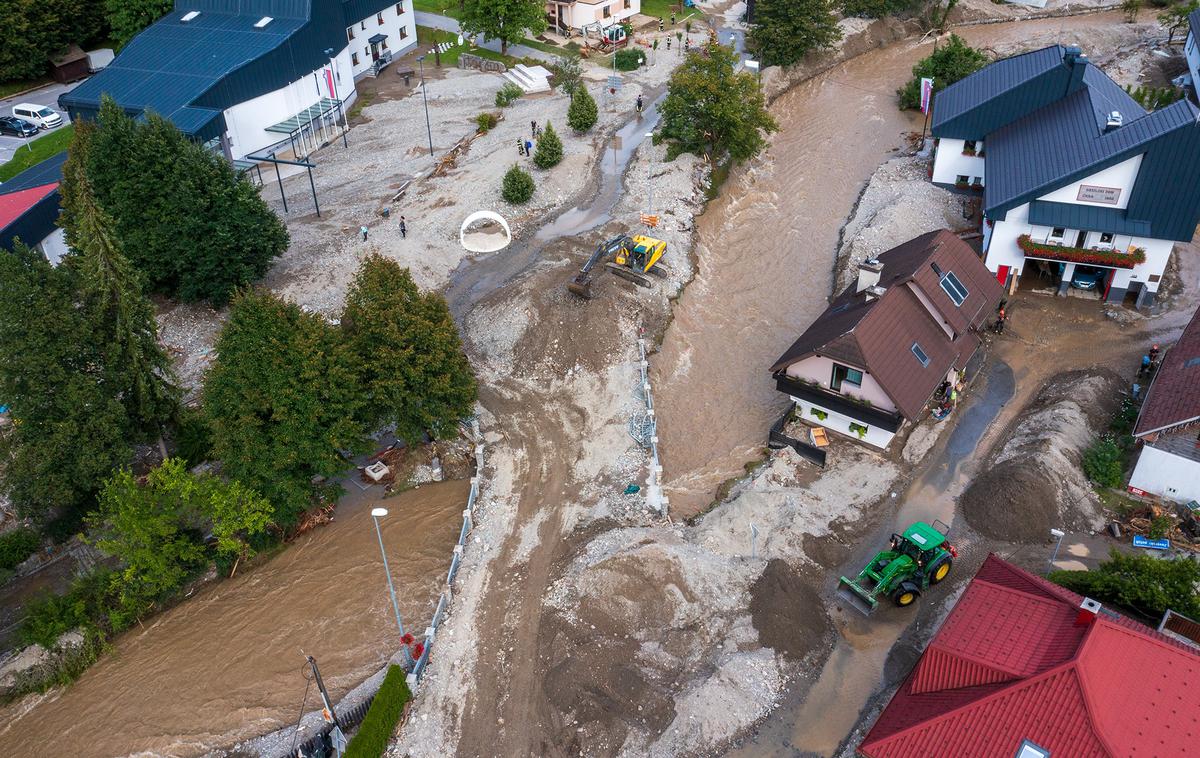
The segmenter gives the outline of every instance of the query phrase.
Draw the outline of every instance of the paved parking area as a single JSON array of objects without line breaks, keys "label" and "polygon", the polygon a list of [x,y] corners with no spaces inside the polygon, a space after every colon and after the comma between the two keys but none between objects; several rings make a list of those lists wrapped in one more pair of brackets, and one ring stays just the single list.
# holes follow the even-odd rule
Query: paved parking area
[{"label": "paved parking area", "polygon": [[[12,115],[12,107],[19,103],[31,103],[48,106],[59,112],[63,117],[63,125],[56,128],[61,129],[68,123],[67,115],[58,105],[57,100],[59,96],[70,91],[80,84],[82,80],[66,84],[52,84],[35,91],[12,97],[0,99],[0,115]],[[0,135],[0,164],[9,161],[20,148],[25,145],[27,140],[7,135]],[[36,139],[51,130],[43,130],[30,139]]]}]

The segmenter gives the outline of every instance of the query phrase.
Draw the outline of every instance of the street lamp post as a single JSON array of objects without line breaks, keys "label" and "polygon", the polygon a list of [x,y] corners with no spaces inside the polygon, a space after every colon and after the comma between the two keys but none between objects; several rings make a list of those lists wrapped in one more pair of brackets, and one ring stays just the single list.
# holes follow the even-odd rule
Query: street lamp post
[{"label": "street lamp post", "polygon": [[423,98],[429,143],[430,154],[432,159],[434,151],[433,149],[430,122],[425,84],[423,76],[423,60],[428,56],[423,55],[416,57],[419,64],[421,80],[421,87]]},{"label": "street lamp post", "polygon": [[[376,530],[386,575],[391,600],[400,636],[403,640],[405,632],[387,559],[379,523],[379,519],[388,515],[388,509],[379,507],[372,509],[371,514]],[[412,661],[408,646],[402,642],[403,655],[406,669],[411,669]]]},{"label": "street lamp post", "polygon": [[1057,529],[1050,529],[1050,535],[1056,539],[1055,547],[1047,568],[1047,575],[1053,568],[1062,540],[1065,535],[1064,531]]},{"label": "street lamp post", "polygon": [[[653,215],[653,194],[654,188],[653,165],[654,165],[653,158],[651,156],[650,166],[650,170],[648,214]],[[650,140],[651,147],[653,144],[653,131],[645,134],[646,139]]]}]

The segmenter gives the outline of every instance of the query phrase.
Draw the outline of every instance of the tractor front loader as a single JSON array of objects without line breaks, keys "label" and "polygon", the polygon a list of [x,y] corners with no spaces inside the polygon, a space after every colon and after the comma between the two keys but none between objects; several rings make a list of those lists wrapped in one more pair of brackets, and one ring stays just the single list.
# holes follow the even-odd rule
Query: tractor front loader
[{"label": "tractor front loader", "polygon": [[940,521],[934,521],[942,530],[918,520],[902,533],[892,535],[890,548],[876,554],[853,579],[841,576],[837,594],[840,599],[864,615],[869,615],[877,609],[881,597],[891,599],[896,606],[905,607],[912,605],[925,590],[945,579],[957,554],[955,548],[947,541],[948,527]]}]

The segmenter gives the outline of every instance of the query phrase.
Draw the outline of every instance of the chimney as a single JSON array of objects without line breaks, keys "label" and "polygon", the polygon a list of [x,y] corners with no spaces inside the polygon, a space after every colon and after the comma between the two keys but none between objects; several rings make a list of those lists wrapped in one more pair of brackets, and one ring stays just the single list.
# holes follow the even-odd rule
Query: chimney
[{"label": "chimney", "polygon": [[1093,599],[1085,597],[1080,604],[1074,624],[1076,626],[1087,626],[1094,622],[1100,611],[1101,607],[1101,603]]},{"label": "chimney", "polygon": [[1123,125],[1123,115],[1118,111],[1113,111],[1108,115],[1104,132],[1107,133],[1119,128]]},{"label": "chimney", "polygon": [[861,262],[859,265],[856,293],[861,293],[878,285],[883,266],[883,264],[875,258],[870,258]]},{"label": "chimney", "polygon": [[869,302],[873,300],[881,298],[888,291],[884,287],[876,285],[871,287],[866,290],[866,300]]},{"label": "chimney", "polygon": [[1070,75],[1066,91],[1063,96],[1068,95],[1079,89],[1082,84],[1084,73],[1088,62],[1086,57],[1078,46],[1064,47],[1063,61],[1070,71]]}]

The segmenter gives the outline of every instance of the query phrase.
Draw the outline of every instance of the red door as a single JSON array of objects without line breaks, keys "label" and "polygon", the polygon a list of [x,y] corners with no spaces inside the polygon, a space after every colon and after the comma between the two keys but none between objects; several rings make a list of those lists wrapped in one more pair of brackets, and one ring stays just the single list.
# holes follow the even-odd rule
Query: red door
[{"label": "red door", "polygon": [[1007,280],[1010,267],[1006,265],[1000,265],[996,274],[998,282],[1003,285],[1007,285]]}]

